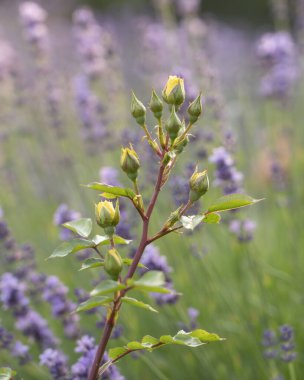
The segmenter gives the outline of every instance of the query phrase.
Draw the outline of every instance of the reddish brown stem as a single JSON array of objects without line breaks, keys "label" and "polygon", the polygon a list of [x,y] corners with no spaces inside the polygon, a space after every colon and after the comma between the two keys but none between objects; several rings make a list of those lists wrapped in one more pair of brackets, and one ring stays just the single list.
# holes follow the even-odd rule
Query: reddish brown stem
[{"label": "reddish brown stem", "polygon": [[[132,264],[129,268],[128,272],[123,281],[126,285],[128,279],[132,278],[136,270],[145,248],[149,243],[148,236],[148,232],[150,219],[160,191],[164,173],[165,166],[161,165],[159,171],[157,180],[152,197],[150,202],[146,213],[143,219],[143,228],[140,243],[135,254]],[[98,373],[100,365],[113,329],[114,328],[116,316],[120,308],[121,304],[121,299],[127,291],[123,289],[118,295],[114,303],[111,313],[106,322],[103,332],[88,378],[88,380],[98,380]]]}]

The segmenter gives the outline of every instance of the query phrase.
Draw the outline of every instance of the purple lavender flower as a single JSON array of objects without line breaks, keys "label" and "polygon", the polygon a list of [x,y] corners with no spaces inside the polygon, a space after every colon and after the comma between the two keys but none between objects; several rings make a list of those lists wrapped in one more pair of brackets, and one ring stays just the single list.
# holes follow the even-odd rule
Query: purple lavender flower
[{"label": "purple lavender flower", "polygon": [[53,334],[49,328],[46,320],[42,318],[40,314],[33,310],[29,310],[25,315],[20,316],[17,320],[15,325],[17,329],[21,331],[25,335],[32,339],[44,348],[57,346],[56,345],[58,341]]},{"label": "purple lavender flower", "polygon": [[161,255],[157,247],[152,244],[151,244],[146,247],[146,248],[142,256],[141,263],[149,269],[147,270],[158,270],[163,272],[166,274],[170,273],[173,269],[168,265],[167,260],[166,256]]},{"label": "purple lavender flower", "polygon": [[71,372],[73,380],[86,380],[94,359],[97,348],[95,344],[95,338],[85,335],[78,340],[76,344],[75,352],[78,352],[83,354],[71,368]]},{"label": "purple lavender flower", "polygon": [[244,220],[235,219],[230,222],[229,227],[230,231],[235,234],[240,242],[248,242],[252,240],[253,238],[253,234],[256,228],[256,222],[252,220],[248,219]]},{"label": "purple lavender flower", "polygon": [[119,186],[121,185],[118,179],[119,174],[118,170],[112,167],[108,166],[104,166],[100,169],[99,173],[100,181],[103,183],[113,186]]},{"label": "purple lavender flower", "polygon": [[26,38],[29,42],[35,49],[35,53],[40,54],[44,54],[48,47],[48,38],[49,40],[48,30],[45,24],[47,14],[45,10],[41,6],[34,2],[28,1],[24,1],[19,7],[19,13],[21,21],[23,25]]},{"label": "purple lavender flower", "polygon": [[228,151],[223,147],[219,147],[214,149],[211,155],[208,160],[216,165],[215,178],[214,185],[219,186],[223,188],[224,194],[239,193],[243,192],[242,184],[243,178],[243,174],[238,171],[234,165],[234,161]]},{"label": "purple lavender flower", "polygon": [[13,340],[13,335],[9,333],[6,329],[1,326],[0,327],[0,348],[3,349],[9,349]]},{"label": "purple lavender flower", "polygon": [[67,357],[60,351],[49,348],[48,348],[39,356],[40,360],[40,365],[45,366],[47,367],[54,380],[67,380],[68,376]]},{"label": "purple lavender flower", "polygon": [[5,309],[13,309],[14,312],[21,313],[28,308],[29,301],[25,295],[26,286],[22,283],[11,273],[8,272],[3,274],[0,278],[0,299]]},{"label": "purple lavender flower", "polygon": [[[56,226],[60,226],[65,223],[71,221],[75,220],[81,217],[80,213],[74,210],[69,209],[69,207],[65,204],[61,204],[57,209],[54,214],[53,221]],[[60,227],[60,238],[63,240],[69,240],[75,236],[72,231],[62,227]]]},{"label": "purple lavender flower", "polygon": [[291,35],[287,32],[280,31],[275,33],[267,33],[261,37],[257,44],[256,53],[264,69],[265,73],[261,80],[260,89],[262,96],[271,97],[283,98],[289,96],[292,88],[298,76],[298,69],[296,61],[296,47]]},{"label": "purple lavender flower", "polygon": [[68,288],[55,276],[49,276],[45,283],[45,287],[43,293],[43,299],[47,301],[52,307],[52,312],[53,316],[62,319],[64,326],[64,330],[66,335],[71,338],[76,338],[79,334],[79,316],[70,313],[76,309],[76,305],[67,299]]},{"label": "purple lavender flower", "polygon": [[151,296],[155,299],[156,303],[160,306],[162,306],[166,304],[172,305],[176,303],[178,300],[180,296],[174,289],[172,281],[170,280],[171,281],[167,281],[164,287],[170,290],[172,292],[168,293],[151,293]]},{"label": "purple lavender flower", "polygon": [[11,350],[12,356],[18,358],[20,365],[23,365],[30,361],[31,358],[28,351],[29,351],[29,346],[25,345],[21,342],[20,341],[16,341]]},{"label": "purple lavender flower", "polygon": [[177,0],[177,5],[179,13],[182,15],[194,14],[198,12],[200,5],[200,0]]}]

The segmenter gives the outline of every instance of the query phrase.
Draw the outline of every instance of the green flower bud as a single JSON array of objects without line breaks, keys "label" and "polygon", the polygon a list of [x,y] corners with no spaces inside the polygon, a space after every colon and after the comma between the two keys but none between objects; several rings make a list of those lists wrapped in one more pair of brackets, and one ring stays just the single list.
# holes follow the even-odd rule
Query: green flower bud
[{"label": "green flower bud", "polygon": [[118,279],[119,275],[121,272],[123,267],[123,263],[121,257],[118,252],[115,248],[111,248],[107,253],[105,257],[104,264],[104,268],[107,273],[112,277],[112,279],[116,281]]},{"label": "green flower bud", "polygon": [[132,117],[133,116],[138,124],[142,126],[143,125],[145,124],[146,113],[146,109],[142,102],[139,101],[135,95],[133,91],[132,93],[131,110]]},{"label": "green flower bud", "polygon": [[114,228],[119,222],[120,217],[119,206],[119,201],[117,200],[115,208],[114,210],[113,203],[108,201],[102,201],[95,205],[95,215],[98,225],[108,231],[111,236],[111,230],[112,232],[113,230],[112,235],[114,232]]},{"label": "green flower bud", "polygon": [[182,153],[183,150],[187,145],[189,141],[189,140],[188,136],[184,136],[184,138],[181,138],[181,137],[185,130],[186,129],[184,123],[181,129],[180,129],[178,138],[175,140],[174,147],[175,152],[178,154]]},{"label": "green flower bud", "polygon": [[183,207],[183,205],[178,208],[178,209],[171,213],[169,217],[165,223],[163,228],[166,229],[168,229],[175,225],[179,220],[181,215],[180,214]]},{"label": "green flower bud", "polygon": [[198,119],[202,112],[201,94],[199,94],[197,98],[190,104],[187,111],[189,115],[191,125],[192,124],[194,124]]},{"label": "green flower bud", "polygon": [[165,127],[167,131],[172,142],[175,140],[178,135],[179,131],[182,126],[182,124],[178,116],[175,111],[175,107],[173,105],[172,110],[170,116],[166,123]]},{"label": "green flower bud", "polygon": [[149,106],[155,117],[155,118],[160,119],[162,115],[163,105],[163,104],[160,98],[153,89],[152,93],[151,98],[149,105]]},{"label": "green flower bud", "polygon": [[166,103],[174,105],[179,106],[184,102],[185,98],[185,96],[184,79],[176,76],[169,76],[169,78],[165,87],[162,92],[162,94],[163,98]]},{"label": "green flower bud", "polygon": [[122,169],[132,181],[135,181],[137,177],[140,164],[138,156],[132,146],[130,147],[132,148],[123,148],[122,147],[120,164]]},{"label": "green flower bud", "polygon": [[195,202],[196,201],[208,191],[209,187],[209,181],[207,173],[207,169],[202,172],[198,172],[196,167],[195,171],[192,175],[189,182],[190,189],[189,198],[191,202]]}]

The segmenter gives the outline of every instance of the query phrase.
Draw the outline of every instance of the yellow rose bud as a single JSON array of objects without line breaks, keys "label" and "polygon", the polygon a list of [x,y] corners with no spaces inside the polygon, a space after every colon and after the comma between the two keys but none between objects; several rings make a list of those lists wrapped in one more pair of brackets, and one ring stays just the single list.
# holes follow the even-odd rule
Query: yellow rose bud
[{"label": "yellow rose bud", "polygon": [[179,106],[184,102],[185,98],[185,96],[184,79],[176,76],[169,76],[169,78],[162,93],[163,98],[166,103],[174,105]]},{"label": "yellow rose bud", "polygon": [[121,157],[120,164],[122,169],[132,181],[135,181],[137,177],[140,164],[138,156],[134,149],[133,149],[131,145],[131,148],[122,148],[121,153]]},{"label": "yellow rose bud", "polygon": [[104,266],[105,271],[112,277],[112,279],[116,281],[118,279],[119,275],[121,272],[123,267],[123,263],[121,257],[118,252],[115,248],[111,248],[107,253],[105,257]]},{"label": "yellow rose bud", "polygon": [[209,181],[207,173],[207,169],[202,172],[198,172],[196,167],[195,171],[192,175],[189,181],[190,190],[189,197],[189,198],[191,202],[195,202],[196,201],[208,191],[209,187]]},{"label": "yellow rose bud", "polygon": [[107,230],[110,235],[114,233],[114,228],[119,222],[120,216],[119,207],[119,203],[118,199],[116,203],[115,210],[113,204],[114,203],[107,201],[102,201],[95,205],[95,215],[98,225]]}]

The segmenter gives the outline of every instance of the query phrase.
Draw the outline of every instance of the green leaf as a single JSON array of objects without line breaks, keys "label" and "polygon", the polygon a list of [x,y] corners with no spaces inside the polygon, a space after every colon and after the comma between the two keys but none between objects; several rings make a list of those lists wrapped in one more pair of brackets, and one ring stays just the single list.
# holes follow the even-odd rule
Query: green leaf
[{"label": "green leaf", "polygon": [[130,350],[134,350],[145,349],[145,346],[141,344],[142,343],[135,341],[131,341],[133,342],[129,342],[126,347]]},{"label": "green leaf", "polygon": [[187,346],[192,348],[200,346],[209,343],[224,340],[217,335],[213,333],[209,333],[205,330],[197,329],[197,330],[186,332],[182,330],[178,332],[175,336],[167,335],[163,335],[158,339],[152,336],[148,335],[144,336],[141,341],[133,341],[129,342],[126,346],[122,347],[118,347],[110,349],[109,354],[111,360],[111,364],[119,360],[118,358],[125,353],[129,353],[133,351],[141,350],[145,350],[151,352],[155,349],[162,347],[162,346],[170,344]]},{"label": "green leaf", "polygon": [[1,369],[0,367],[0,380],[10,380],[15,374],[16,376],[16,372],[14,371],[10,368],[6,367],[2,367]]},{"label": "green leaf", "polygon": [[82,218],[80,219],[68,222],[63,224],[63,228],[64,227],[72,231],[82,237],[87,238],[90,234],[92,230],[92,220],[89,218]]},{"label": "green leaf", "polygon": [[88,300],[82,303],[77,307],[76,312],[85,311],[90,310],[97,307],[104,306],[112,302],[113,300],[112,298],[106,297],[93,297]]},{"label": "green leaf", "polygon": [[96,258],[87,258],[82,264],[81,268],[78,270],[80,271],[88,269],[90,269],[98,267],[104,266],[104,261],[100,259]]},{"label": "green leaf", "polygon": [[208,208],[207,213],[217,212],[216,211],[220,212],[239,208],[254,204],[262,200],[263,199],[257,200],[247,195],[243,194],[229,194],[231,195],[226,195],[219,198]]},{"label": "green leaf", "polygon": [[132,189],[128,188],[123,188],[115,186],[111,186],[106,184],[94,182],[87,185],[86,186],[86,187],[106,193],[114,195],[118,197],[121,196],[130,198],[132,201],[134,197],[136,197],[136,194]]},{"label": "green leaf", "polygon": [[128,351],[129,350],[125,347],[115,347],[117,348],[113,348],[109,350],[109,355],[110,359],[114,360],[121,355]]},{"label": "green leaf", "polygon": [[135,288],[139,290],[150,292],[168,293],[172,293],[169,289],[162,287],[165,283],[165,276],[163,272],[159,271],[149,271],[144,274],[140,279],[135,281],[131,279],[128,280],[127,285]]},{"label": "green leaf", "polygon": [[143,337],[141,342],[142,344],[143,345],[150,348],[154,345],[158,344],[159,342],[160,341],[156,338],[152,336],[148,335],[147,335]]},{"label": "green leaf", "polygon": [[90,240],[82,239],[74,239],[72,240],[63,242],[63,243],[59,245],[49,257],[48,259],[51,258],[60,257],[64,257],[72,253],[74,253],[83,249],[92,248],[95,246],[94,242]]},{"label": "green leaf", "polygon": [[193,215],[189,216],[182,216],[180,220],[184,228],[192,230],[200,224],[204,218],[204,215]]},{"label": "green leaf", "polygon": [[[123,260],[122,258],[123,263],[128,266],[131,266],[133,262],[133,259],[128,258],[124,258]],[[144,265],[140,263],[138,265],[139,268],[150,269],[148,268]]]},{"label": "green leaf", "polygon": [[134,298],[128,297],[123,297],[121,300],[122,302],[145,309],[149,310],[153,312],[158,312],[158,311],[148,304],[145,303]]},{"label": "green leaf", "polygon": [[126,285],[120,283],[109,279],[110,280],[105,280],[103,281],[92,290],[90,294],[91,296],[102,295],[103,295],[121,290],[126,288]]},{"label": "green leaf", "polygon": [[221,216],[219,214],[215,213],[209,213],[208,215],[207,213],[203,219],[204,224],[205,223],[214,224],[218,224],[220,222],[221,218]]},{"label": "green leaf", "polygon": [[[98,235],[97,235],[93,237],[92,241],[94,242],[96,247],[99,246],[107,245],[111,244],[110,240],[108,236]],[[118,245],[126,245],[131,243],[133,241],[131,240],[127,240],[117,235],[114,235],[113,238],[115,244]]]}]

